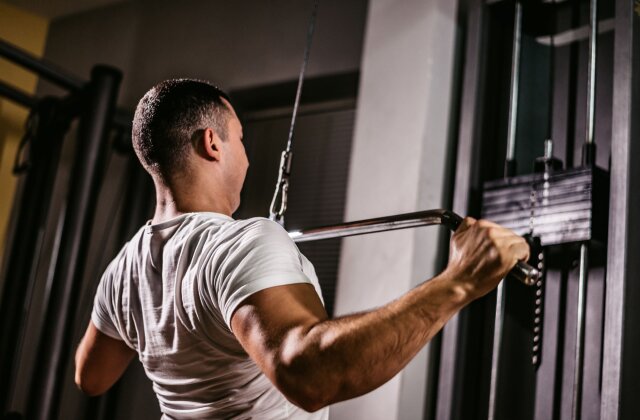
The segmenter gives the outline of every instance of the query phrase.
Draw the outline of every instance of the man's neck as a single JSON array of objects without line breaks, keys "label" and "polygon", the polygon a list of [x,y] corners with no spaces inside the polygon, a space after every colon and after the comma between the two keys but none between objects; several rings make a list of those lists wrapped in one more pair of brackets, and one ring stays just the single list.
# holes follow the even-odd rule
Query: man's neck
[{"label": "man's neck", "polygon": [[233,211],[228,203],[223,199],[217,199],[208,194],[196,193],[193,189],[173,191],[165,185],[160,185],[156,182],[156,207],[153,219],[152,224],[160,223],[186,213],[199,212],[213,212],[231,216]]}]

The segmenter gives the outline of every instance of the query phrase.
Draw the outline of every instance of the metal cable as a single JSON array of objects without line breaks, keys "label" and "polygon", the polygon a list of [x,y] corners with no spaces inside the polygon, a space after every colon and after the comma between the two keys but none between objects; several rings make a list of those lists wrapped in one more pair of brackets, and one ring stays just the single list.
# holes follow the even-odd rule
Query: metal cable
[{"label": "metal cable", "polygon": [[[291,172],[292,154],[291,150],[293,142],[294,132],[301,96],[303,84],[311,48],[319,3],[319,0],[315,0],[312,11],[308,28],[303,60],[299,75],[296,93],[288,136],[286,148],[282,153],[281,158],[278,179],[270,207],[270,213],[269,218],[281,224],[284,224],[284,215],[287,208],[289,181]],[[278,209],[278,199],[280,204]]]}]

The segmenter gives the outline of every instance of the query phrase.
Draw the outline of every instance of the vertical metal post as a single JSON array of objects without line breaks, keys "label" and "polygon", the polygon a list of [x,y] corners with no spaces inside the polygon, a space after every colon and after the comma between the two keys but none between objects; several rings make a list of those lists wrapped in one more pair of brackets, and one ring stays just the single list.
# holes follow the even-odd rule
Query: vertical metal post
[{"label": "vertical metal post", "polygon": [[[507,177],[514,176],[516,172],[516,166],[515,153],[518,111],[521,53],[522,31],[522,5],[520,1],[515,2],[511,76],[507,145],[504,175]],[[498,285],[496,299],[496,308],[494,324],[493,349],[492,358],[489,397],[489,405],[488,420],[494,420],[496,417],[500,353],[503,335],[503,327],[505,311],[504,304],[505,294],[503,281]]]},{"label": "vertical metal post", "polygon": [[[572,420],[579,420],[581,416],[582,396],[585,328],[586,322],[586,301],[588,274],[588,244],[584,243],[580,248],[580,265],[578,299],[575,354],[574,355],[574,377],[572,397]],[[583,148],[583,166],[595,166],[595,159],[596,147],[594,139],[595,119],[595,100],[597,53],[598,16],[597,9],[597,0],[590,0],[590,24],[588,70],[587,93],[587,111],[585,141]]]},{"label": "vertical metal post", "polygon": [[583,148],[583,165],[590,166],[595,164],[595,156],[596,148],[594,139],[595,121],[595,98],[597,66],[597,45],[598,23],[598,4],[597,0],[590,0],[590,30],[589,39],[588,62],[587,97],[586,136]]},{"label": "vertical metal post", "polygon": [[640,419],[640,405],[638,401],[639,382],[637,373],[640,366],[640,337],[637,332],[640,321],[638,306],[640,299],[640,284],[637,279],[640,268],[640,236],[638,232],[640,225],[640,166],[637,161],[640,151],[640,118],[640,18],[640,12],[637,8],[637,3],[627,0],[615,0],[614,66],[613,71],[613,104],[611,140],[611,173],[606,282],[605,320],[604,325],[601,407],[600,416],[601,420]]},{"label": "vertical metal post", "polygon": [[78,148],[72,173],[68,205],[66,209],[60,249],[55,266],[49,302],[47,302],[45,324],[38,348],[38,357],[30,390],[30,404],[27,410],[27,418],[37,420],[57,419],[60,400],[64,386],[64,377],[72,346],[71,340],[73,332],[75,314],[82,277],[92,222],[97,201],[107,142],[107,138],[114,113],[121,74],[118,70],[103,66],[93,68],[91,80],[81,94],[85,95],[85,111],[81,118],[78,133]]},{"label": "vertical metal post", "polygon": [[40,256],[39,250],[42,242],[42,234],[47,218],[64,135],[70,121],[63,121],[59,114],[59,101],[52,98],[46,98],[33,110],[38,114],[37,130],[29,145],[30,166],[25,176],[22,195],[17,203],[17,215],[14,229],[16,233],[8,245],[4,261],[6,265],[4,285],[0,310],[0,387],[0,414],[5,412],[9,408],[15,382],[18,357],[23,335],[24,322],[26,317],[28,290],[33,287],[35,272]]},{"label": "vertical metal post", "polygon": [[[460,121],[458,138],[453,205],[453,210],[464,214],[469,213],[472,206],[472,196],[471,191],[481,187],[479,172],[480,140],[483,122],[480,100],[484,95],[484,76],[487,66],[484,60],[487,40],[487,4],[480,0],[467,1],[466,31],[464,53],[465,70],[463,74],[460,105]],[[463,367],[468,359],[476,359],[475,346],[467,346],[466,341],[470,333],[473,316],[469,308],[453,317],[444,327],[442,334],[442,346],[438,376],[436,419],[451,420],[463,418],[464,407],[468,402],[465,392],[470,389],[473,394],[471,398],[481,398],[465,378],[467,370]]]},{"label": "vertical metal post", "polygon": [[582,385],[584,357],[584,346],[586,311],[586,300],[588,272],[588,246],[585,242],[580,248],[579,286],[578,287],[578,306],[576,334],[575,363],[573,392],[572,409],[572,419],[576,420],[581,418]]},{"label": "vertical metal post", "polygon": [[522,5],[520,1],[516,1],[515,6],[514,28],[512,50],[512,60],[510,94],[509,113],[507,141],[507,149],[505,165],[505,178],[516,174],[516,166],[515,154],[518,108],[520,72],[521,50],[522,24]]},{"label": "vertical metal post", "polygon": [[489,399],[489,405],[488,420],[494,420],[496,417],[498,382],[500,356],[503,332],[505,295],[504,290],[504,279],[498,286],[496,298],[496,308],[494,325],[493,348],[491,364],[490,390]]}]

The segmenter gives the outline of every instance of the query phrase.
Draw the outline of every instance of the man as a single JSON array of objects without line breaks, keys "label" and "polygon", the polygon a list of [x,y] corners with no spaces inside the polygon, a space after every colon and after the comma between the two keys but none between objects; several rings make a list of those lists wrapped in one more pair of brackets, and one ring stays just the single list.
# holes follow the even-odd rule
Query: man
[{"label": "man", "polygon": [[380,386],[397,374],[455,313],[471,301],[490,292],[519,260],[527,260],[529,251],[524,239],[492,223],[467,218],[452,238],[449,264],[444,272],[381,308],[330,320],[325,312],[314,269],[279,225],[261,217],[237,222],[230,217],[237,207],[248,164],[242,141],[242,127],[225,94],[207,83],[190,80],[172,80],[158,84],[141,99],[134,118],[133,145],[142,164],[153,178],[157,195],[156,214],[122,249],[106,270],[96,294],[91,321],[76,353],[76,384],[91,396],[105,392],[120,376],[134,355],[138,354],[157,394],[164,418],[194,418],[327,419],[327,405],[361,395]]}]

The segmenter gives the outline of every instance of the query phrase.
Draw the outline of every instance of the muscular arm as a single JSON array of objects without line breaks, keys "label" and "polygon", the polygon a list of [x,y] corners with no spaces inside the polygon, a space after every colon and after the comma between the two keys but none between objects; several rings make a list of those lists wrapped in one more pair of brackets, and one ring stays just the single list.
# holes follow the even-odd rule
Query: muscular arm
[{"label": "muscular arm", "polygon": [[125,345],[123,341],[114,339],[100,332],[90,320],[88,328],[76,352],[75,359],[75,383],[85,393],[91,396],[99,395],[107,391],[120,377],[132,359],[136,352]]},{"label": "muscular arm", "polygon": [[364,394],[378,387],[397,374],[455,313],[472,300],[492,290],[518,259],[527,259],[528,249],[522,240],[506,230],[486,223],[470,229],[475,220],[466,222],[452,242],[449,269],[385,306],[371,311],[329,320],[313,288],[306,284],[282,286],[264,290],[253,295],[244,301],[232,316],[231,323],[234,333],[250,356],[287,398],[310,412],[330,404]]},{"label": "muscular arm", "polygon": [[329,320],[312,286],[305,284],[276,287],[259,292],[249,298],[235,313],[232,319],[233,330],[245,349],[278,388],[294,403],[309,411],[314,411],[326,405],[365,394],[381,385],[397,374],[440,329],[449,318],[466,303],[464,292],[450,287],[441,276],[420,286],[401,298],[375,310]]}]

